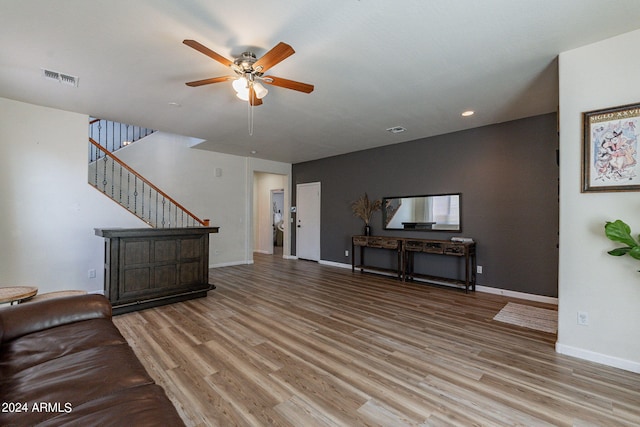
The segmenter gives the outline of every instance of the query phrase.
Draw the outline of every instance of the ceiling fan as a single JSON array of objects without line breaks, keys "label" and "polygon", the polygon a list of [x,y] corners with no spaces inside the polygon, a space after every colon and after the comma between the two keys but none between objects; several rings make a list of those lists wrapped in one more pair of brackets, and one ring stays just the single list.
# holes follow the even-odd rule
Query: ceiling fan
[{"label": "ceiling fan", "polygon": [[268,92],[261,83],[307,93],[311,93],[314,89],[313,85],[308,84],[273,76],[265,76],[264,73],[271,68],[290,56],[295,52],[292,47],[282,41],[258,59],[253,52],[245,52],[239,57],[232,61],[222,56],[194,40],[183,40],[184,44],[206,55],[231,69],[235,72],[236,76],[223,76],[189,82],[185,85],[193,87],[233,80],[232,85],[240,99],[248,101],[251,106],[257,106],[262,104],[262,99]]}]

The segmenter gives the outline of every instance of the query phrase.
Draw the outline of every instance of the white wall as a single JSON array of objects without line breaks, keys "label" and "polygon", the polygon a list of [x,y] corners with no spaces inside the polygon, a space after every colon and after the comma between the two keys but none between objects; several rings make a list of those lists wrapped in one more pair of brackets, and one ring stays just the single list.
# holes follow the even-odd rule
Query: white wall
[{"label": "white wall", "polygon": [[[559,60],[560,106],[560,224],[559,295],[559,332],[556,348],[559,352],[634,371],[640,371],[640,262],[629,258],[614,258],[605,252],[617,246],[604,236],[604,223],[620,218],[630,225],[634,234],[640,233],[640,196],[637,192],[611,193],[581,193],[582,112],[640,102],[640,90],[637,79],[640,74],[640,57],[637,53],[640,42],[640,30],[623,35],[561,54]],[[581,326],[577,324],[577,311],[588,312],[589,326]]]},{"label": "white wall", "polygon": [[[42,292],[70,289],[79,289],[91,292],[103,292],[104,239],[94,235],[94,228],[111,227],[146,227],[143,223],[87,184],[88,116],[22,103],[0,98],[0,286],[19,285],[35,285]],[[95,268],[97,275],[90,280],[87,272]]]}]

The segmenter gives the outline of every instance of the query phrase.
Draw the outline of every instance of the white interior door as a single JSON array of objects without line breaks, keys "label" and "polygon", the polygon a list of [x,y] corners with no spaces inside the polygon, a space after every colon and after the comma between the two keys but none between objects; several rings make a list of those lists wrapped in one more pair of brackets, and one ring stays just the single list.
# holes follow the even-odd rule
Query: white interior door
[{"label": "white interior door", "polygon": [[296,195],[297,204],[296,225],[296,253],[298,258],[303,259],[316,261],[320,261],[320,181],[315,183],[297,184]]}]

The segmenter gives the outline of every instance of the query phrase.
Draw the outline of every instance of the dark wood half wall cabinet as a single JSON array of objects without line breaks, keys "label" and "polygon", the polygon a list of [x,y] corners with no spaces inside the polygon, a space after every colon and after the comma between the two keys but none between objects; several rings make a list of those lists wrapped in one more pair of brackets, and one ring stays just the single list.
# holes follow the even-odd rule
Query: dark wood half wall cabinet
[{"label": "dark wood half wall cabinet", "polygon": [[119,314],[199,297],[205,297],[210,289],[216,288],[208,281],[209,243],[209,233],[218,233],[219,227],[188,227],[163,229],[141,228],[137,229],[119,228],[95,229],[95,234],[105,239],[104,286],[104,294],[111,302],[114,314]]}]

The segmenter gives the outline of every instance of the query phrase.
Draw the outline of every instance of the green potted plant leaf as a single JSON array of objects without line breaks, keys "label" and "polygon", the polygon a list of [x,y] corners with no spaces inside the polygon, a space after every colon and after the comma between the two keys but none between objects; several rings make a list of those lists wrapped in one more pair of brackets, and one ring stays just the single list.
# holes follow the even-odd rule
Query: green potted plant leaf
[{"label": "green potted plant leaf", "polygon": [[617,220],[613,222],[606,222],[605,227],[605,233],[608,238],[613,241],[622,243],[627,246],[616,248],[607,252],[609,254],[613,256],[622,256],[627,254],[635,259],[640,260],[640,246],[638,242],[631,234],[630,226],[621,220]]},{"label": "green potted plant leaf", "polygon": [[365,225],[365,235],[370,235],[370,224],[371,218],[374,212],[380,210],[383,202],[379,199],[375,200],[370,200],[366,192],[364,195],[354,202],[353,202],[351,206],[354,216],[358,217],[364,221]]}]

